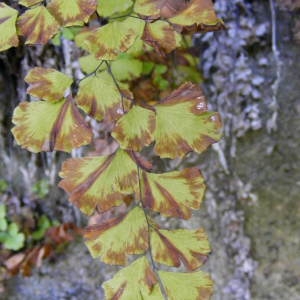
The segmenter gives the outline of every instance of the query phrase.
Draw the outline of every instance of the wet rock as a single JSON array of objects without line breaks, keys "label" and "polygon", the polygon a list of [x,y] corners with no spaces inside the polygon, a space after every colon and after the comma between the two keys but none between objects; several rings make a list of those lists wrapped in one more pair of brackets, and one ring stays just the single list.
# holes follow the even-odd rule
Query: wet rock
[{"label": "wet rock", "polygon": [[87,249],[82,242],[77,242],[69,245],[62,254],[55,256],[55,260],[46,260],[40,269],[34,271],[31,277],[26,277],[18,276],[6,282],[5,287],[6,291],[5,295],[0,295],[0,299],[7,300],[7,299],[14,300],[74,300],[83,299],[87,300],[104,299],[103,291],[101,287],[101,283],[109,278],[116,269],[106,266],[98,261],[92,259]]}]

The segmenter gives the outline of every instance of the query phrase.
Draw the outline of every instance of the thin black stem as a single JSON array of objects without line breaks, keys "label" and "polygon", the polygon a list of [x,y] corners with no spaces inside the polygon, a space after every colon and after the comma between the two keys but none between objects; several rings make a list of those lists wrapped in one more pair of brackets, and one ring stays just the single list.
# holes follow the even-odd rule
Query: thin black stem
[{"label": "thin black stem", "polygon": [[121,102],[123,113],[125,113],[124,98],[123,92],[122,91],[117,80],[116,79],[111,69],[111,67],[109,63],[106,60],[104,61],[107,67],[108,72],[112,78],[120,94],[121,98]]},{"label": "thin black stem", "polygon": [[149,219],[146,209],[142,200],[143,196],[142,191],[141,178],[140,171],[140,167],[137,165],[138,176],[139,192],[141,206],[143,210],[147,222],[148,232],[148,243],[149,247],[148,252],[150,258],[150,262],[152,266],[152,268],[158,280],[158,283],[160,287],[161,292],[163,296],[164,300],[168,300],[168,297],[165,288],[161,279],[158,272],[158,269],[154,261],[151,244],[151,231],[153,227]]},{"label": "thin black stem", "polygon": [[108,20],[120,19],[123,18],[129,17],[139,19],[145,21],[154,21],[158,19],[150,18],[144,19],[144,18],[137,16],[131,14],[131,13],[129,14],[120,16],[112,17],[108,18]]},{"label": "thin black stem", "polygon": [[112,20],[124,18],[132,16],[129,14],[125,15],[124,15],[113,17],[107,18],[108,20]]},{"label": "thin black stem", "polygon": [[[148,254],[153,271],[155,274],[159,284],[161,292],[163,296],[164,300],[168,300],[168,297],[165,288],[161,279],[159,275],[158,270],[154,261],[151,244],[151,230],[154,230],[153,226],[150,221],[146,209],[142,200],[142,188],[141,181],[140,168],[138,164],[137,166],[138,177],[139,191],[139,195],[140,199],[141,207],[143,210],[147,224],[148,230],[148,246],[149,244]],[[107,70],[114,82],[120,94],[122,103],[122,108],[124,113],[125,113],[124,100],[124,96],[122,91],[117,80],[116,79],[112,71],[110,64],[105,60],[101,61],[106,64]],[[97,69],[93,72],[96,73],[98,68],[102,65],[99,65]]]},{"label": "thin black stem", "polygon": [[99,64],[94,71],[84,76],[82,79],[78,80],[78,84],[79,83],[89,77],[93,75],[96,75],[97,72],[101,67],[104,62],[103,59],[100,64],[99,62]]}]

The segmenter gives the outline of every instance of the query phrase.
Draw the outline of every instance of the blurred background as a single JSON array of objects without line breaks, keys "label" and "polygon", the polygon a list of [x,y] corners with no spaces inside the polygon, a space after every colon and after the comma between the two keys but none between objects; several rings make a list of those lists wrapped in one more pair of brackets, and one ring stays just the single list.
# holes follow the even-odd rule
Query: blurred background
[{"label": "blurred background", "polygon": [[[195,227],[203,226],[207,230],[213,251],[204,269],[211,273],[215,283],[214,300],[280,300],[300,300],[300,116],[300,0],[215,0],[215,6],[219,15],[225,22],[228,30],[194,36],[195,48],[200,58],[199,68],[203,78],[202,86],[212,109],[220,112],[224,123],[224,139],[200,156],[192,154],[185,164],[196,164],[200,167],[207,182],[206,198],[200,211],[194,213],[190,223],[177,221],[176,226]],[[67,154],[31,154],[16,145],[10,132],[12,112],[20,101],[26,99],[26,87],[23,79],[29,69],[35,66],[57,65],[62,67],[70,62],[75,51],[73,41],[66,40],[58,47],[38,47],[11,49],[0,54],[0,205],[0,230],[5,221],[13,239],[4,241],[8,249],[0,248],[0,299],[19,300],[103,299],[102,282],[110,278],[117,269],[92,259],[81,239],[79,227],[85,223],[85,219],[77,209],[69,203],[64,192],[56,187],[61,161],[66,158]]]}]

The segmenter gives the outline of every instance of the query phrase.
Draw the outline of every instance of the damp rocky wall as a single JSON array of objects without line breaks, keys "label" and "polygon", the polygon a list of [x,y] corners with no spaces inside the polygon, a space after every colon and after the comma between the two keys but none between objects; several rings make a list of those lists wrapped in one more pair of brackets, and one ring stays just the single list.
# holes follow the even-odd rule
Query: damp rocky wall
[{"label": "damp rocky wall", "polygon": [[300,299],[300,224],[299,220],[300,176],[300,153],[299,148],[300,138],[300,113],[299,109],[300,81],[299,67],[300,59],[299,34],[299,1],[232,1],[218,0],[215,5],[226,22],[228,28],[225,32],[205,35],[197,40],[202,50],[202,69],[206,78],[204,86],[212,107],[221,113],[224,123],[224,140],[213,148],[215,153],[208,154],[207,162],[203,161],[209,188],[206,201],[207,212],[205,224],[209,230],[214,250],[209,262],[209,268],[216,282],[215,299],[259,300],[272,299]]},{"label": "damp rocky wall", "polygon": [[[203,86],[211,107],[221,113],[224,125],[224,137],[221,142],[201,156],[192,155],[185,160],[185,165],[198,163],[206,179],[208,188],[202,210],[194,214],[191,222],[182,222],[182,226],[193,228],[203,226],[208,233],[213,251],[204,269],[211,273],[215,283],[214,300],[269,300],[300,299],[300,196],[300,168],[299,164],[300,132],[300,20],[299,1],[251,0],[215,0],[219,15],[225,20],[227,31],[196,36],[195,43],[199,50],[204,81]],[[57,66],[66,71],[72,56],[72,48],[68,43],[61,46],[59,54],[55,49],[35,48],[28,52],[23,49],[0,56],[1,68],[0,85],[1,127],[1,146],[0,175],[8,180],[23,203],[30,194],[30,187],[37,179],[46,176],[54,184],[57,180],[56,175],[61,157],[32,155],[16,147],[9,132],[11,114],[18,101],[25,99],[25,86],[20,78],[37,62],[42,65]],[[71,244],[65,252],[46,262],[28,278],[17,276],[5,282],[5,292],[0,295],[0,299],[15,300],[27,300],[103,299],[101,281],[108,279],[115,269],[92,260],[81,241]],[[49,198],[33,205],[62,221],[75,221],[82,224],[81,216],[69,203],[62,193],[53,187]],[[52,57],[64,57],[61,63]],[[15,207],[21,201],[15,198]]]}]

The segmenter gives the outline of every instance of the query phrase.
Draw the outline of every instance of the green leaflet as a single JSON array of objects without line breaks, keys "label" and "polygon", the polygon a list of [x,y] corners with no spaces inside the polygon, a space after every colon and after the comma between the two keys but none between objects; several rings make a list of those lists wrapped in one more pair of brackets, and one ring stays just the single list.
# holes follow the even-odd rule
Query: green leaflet
[{"label": "green leaflet", "polygon": [[[112,61],[110,65],[115,78],[119,81],[129,81],[139,77],[142,73],[143,69],[143,62],[130,56],[131,55],[122,54],[114,61]],[[96,70],[103,71],[108,67],[103,63],[101,64],[102,61],[102,60],[97,59],[92,55],[88,55],[80,58],[79,60],[81,68],[85,73],[89,74],[94,72],[97,66],[102,65]]]},{"label": "green leaflet", "polygon": [[114,60],[122,53],[126,52],[142,34],[143,30],[144,30],[145,22],[139,19],[130,17],[122,21],[115,21],[107,24],[99,28],[93,29],[86,29],[80,33],[76,36],[75,40],[78,46],[86,50],[92,54],[98,59],[109,60]]},{"label": "green leaflet", "polygon": [[79,89],[76,101],[79,107],[81,108],[88,114],[100,121],[105,117],[112,120],[117,119],[121,117],[123,113],[122,108],[122,98],[118,89],[113,79],[108,72],[101,72],[86,78],[80,82]]},{"label": "green leaflet", "polygon": [[155,128],[155,113],[151,110],[143,108],[139,106],[135,106],[118,121],[114,130],[112,134],[113,137],[118,140],[122,148],[127,149],[131,149],[135,151],[140,151],[145,146],[149,145],[153,140],[153,135]]},{"label": "green leaflet", "polygon": [[151,23],[147,23],[143,36],[143,40],[151,46],[155,48],[156,50],[161,51],[168,53],[181,46],[181,35],[175,31],[171,25],[167,22],[158,20],[158,21]]},{"label": "green leaflet", "polygon": [[[80,66],[83,72],[87,74],[93,73],[97,67],[98,66],[101,64],[102,60],[97,59],[92,55],[86,55],[88,56],[83,56],[79,58],[79,60]],[[107,67],[103,63],[99,70],[100,71],[104,70]]]},{"label": "green leaflet", "polygon": [[193,32],[198,31],[210,31],[223,28],[223,21],[217,18],[217,17],[211,0],[192,0],[188,1],[176,0],[154,0],[150,1],[146,0],[136,0],[134,11],[141,15],[151,17],[155,19],[157,18],[168,19],[168,22],[175,26],[177,30],[189,31]]},{"label": "green leaflet", "polygon": [[2,51],[14,46],[18,46],[19,41],[17,36],[16,27],[16,22],[18,14],[18,11],[12,8],[4,3],[0,3],[0,29],[1,33],[0,38],[0,51]]},{"label": "green leaflet", "polygon": [[12,130],[18,144],[32,152],[48,151],[59,150],[69,152],[73,149],[90,143],[91,139],[91,130],[85,122],[74,101],[69,95],[67,99],[63,99],[71,85],[73,79],[54,69],[37,67],[30,70],[24,80],[29,84],[27,91],[30,95],[46,100],[47,101],[25,102],[21,103],[14,111],[13,122],[16,126]]},{"label": "green leaflet", "polygon": [[59,99],[63,98],[67,89],[71,86],[73,80],[69,77],[64,74],[53,69],[47,68],[49,69],[37,67],[30,70],[25,78],[25,82],[29,84],[27,91],[30,95],[46,100],[55,102]]},{"label": "green leaflet", "polygon": [[114,75],[117,80],[122,81],[129,81],[137,78],[141,75],[143,67],[143,63],[139,60],[125,55],[120,57],[116,60],[111,63],[111,68]]},{"label": "green leaflet", "polygon": [[198,26],[200,25],[204,27],[203,30],[207,26],[213,26],[218,24],[222,24],[221,20],[217,18],[213,5],[212,0],[192,0],[187,3],[186,7],[179,13],[170,18],[169,21],[174,24],[183,26],[184,27],[193,26]]},{"label": "green leaflet", "polygon": [[6,231],[4,232],[0,232],[0,243],[3,243],[4,248],[7,249],[16,251],[20,249],[24,246],[25,238],[24,234],[20,232],[19,231],[18,225],[15,223],[10,223],[6,229]]},{"label": "green leaflet", "polygon": [[[52,43],[64,49],[66,43],[76,43],[82,50],[74,51],[70,57],[77,59],[85,50],[89,54],[79,58],[82,71],[87,74],[82,80],[75,63],[57,64],[74,74],[75,80],[54,69],[37,67],[31,70],[24,80],[28,83],[27,93],[41,100],[21,103],[15,110],[13,118],[14,127],[12,131],[18,144],[32,152],[60,150],[70,152],[75,148],[91,144],[86,150],[89,156],[69,159],[62,166],[60,187],[69,194],[69,200],[92,219],[84,234],[91,256],[110,264],[127,265],[129,259],[137,259],[121,270],[110,280],[104,283],[106,299],[136,300],[163,300],[161,284],[170,300],[207,300],[212,292],[212,282],[209,276],[203,272],[177,273],[158,271],[157,267],[161,264],[171,267],[183,267],[193,271],[202,265],[210,251],[209,243],[206,235],[202,229],[162,229],[149,215],[187,219],[191,217],[192,211],[200,207],[205,189],[203,177],[196,167],[155,174],[150,163],[143,155],[152,151],[161,158],[178,159],[193,151],[199,153],[221,138],[221,122],[218,113],[208,111],[206,101],[200,87],[189,82],[171,90],[186,80],[197,83],[202,78],[194,71],[198,63],[189,52],[190,41],[180,33],[211,31],[222,28],[224,23],[216,17],[212,0],[71,0],[21,0],[23,14],[19,18],[17,11],[4,4],[0,4],[0,28],[3,32],[0,38],[0,51],[18,45],[17,33],[24,37],[25,44],[45,44],[55,36]],[[7,221],[5,207],[0,205],[0,239],[4,248],[18,250],[24,246],[24,235],[19,230],[17,224]],[[38,241],[43,237],[51,222],[43,215],[32,237]],[[34,188],[36,194],[42,199],[48,191],[38,184]],[[88,123],[93,125],[94,136]]]},{"label": "green leaflet", "polygon": [[68,99],[63,99],[55,102],[45,101],[23,102],[15,109],[13,117],[13,122],[16,126],[11,130],[18,144],[32,152],[50,151],[57,150],[69,152],[73,149],[90,143],[92,136],[91,130],[85,122],[81,114],[75,104],[73,99],[69,97]]},{"label": "green leaflet", "polygon": [[[212,281],[209,275],[205,273],[200,271],[192,273],[175,273],[171,272],[159,271],[158,273],[161,279],[166,291],[169,300],[208,300],[211,298],[212,290]],[[160,290],[158,286],[156,286],[152,293],[153,299],[161,299],[162,295]]]},{"label": "green leaflet", "polygon": [[34,240],[38,240],[42,239],[47,231],[51,226],[51,221],[46,217],[48,216],[42,215],[38,220],[38,228],[32,233],[32,237]]},{"label": "green leaflet", "polygon": [[91,253],[94,258],[100,257],[105,263],[123,265],[127,263],[127,255],[138,254],[144,253],[148,248],[148,231],[147,222],[143,210],[137,207],[130,211],[127,215],[121,215],[115,218],[110,219],[102,224],[88,227],[85,233],[86,243]]},{"label": "green leaflet", "polygon": [[[157,281],[156,277],[149,264],[146,258],[142,257],[143,258],[138,259],[130,265],[120,271],[110,280],[105,282],[103,285],[105,293],[106,299],[133,300],[138,300],[149,299],[153,287]],[[158,300],[161,298],[152,298]]]},{"label": "green leaflet", "polygon": [[116,0],[112,1],[102,0],[98,0],[98,2],[97,11],[100,16],[107,17],[117,14],[123,13],[127,11],[133,5],[133,1],[131,0]]},{"label": "green leaflet", "polygon": [[142,200],[145,206],[164,215],[186,219],[190,218],[191,214],[191,209],[199,209],[201,204],[205,189],[204,180],[197,168],[190,168],[180,171],[176,171],[159,174],[144,172],[142,174],[143,181],[142,182]]},{"label": "green leaflet", "polygon": [[190,83],[186,83],[181,86],[156,106],[156,112],[157,116],[156,121],[155,142],[156,140],[155,149],[156,153],[162,157],[171,157],[169,158],[181,157],[190,151],[194,151],[200,153],[204,151],[207,147],[221,138],[221,123],[219,115],[216,113],[207,111],[206,101],[200,88],[196,85]]},{"label": "green leaflet", "polygon": [[119,150],[110,156],[89,157],[72,159],[67,160],[63,165],[60,175],[63,179],[58,185],[70,194],[70,200],[76,205],[85,213],[89,215],[93,213],[96,207],[100,210],[105,211],[115,206],[119,206],[123,203],[122,198],[122,194],[131,194],[136,191],[138,182],[136,165],[127,153],[123,150]]},{"label": "green leaflet", "polygon": [[[142,257],[120,271],[110,280],[104,283],[103,285],[105,292],[106,299],[112,299],[129,300],[133,299],[142,300],[163,300],[163,297],[155,275],[145,257]],[[192,273],[176,273],[161,271],[159,271],[158,274],[165,288],[169,300],[209,300],[212,293],[212,282],[209,276],[205,273],[200,271]]]},{"label": "green leaflet", "polygon": [[0,206],[0,231],[5,231],[7,228],[8,224],[6,218],[6,206],[2,204]]},{"label": "green leaflet", "polygon": [[54,35],[58,33],[59,29],[59,24],[56,20],[44,6],[39,6],[29,9],[18,18],[17,25],[18,31],[20,35],[24,36],[26,40],[25,44],[46,44]]},{"label": "green leaflet", "polygon": [[51,13],[59,22],[63,26],[78,26],[82,25],[87,22],[89,18],[96,10],[97,0],[71,0],[73,1],[65,0],[51,0],[50,4],[47,7]]},{"label": "green leaflet", "polygon": [[163,12],[162,12],[164,9],[168,11],[174,9],[179,8],[179,4],[180,0],[155,0],[151,1],[145,0],[136,0],[134,8],[134,11],[139,14],[145,16],[151,16],[155,18],[162,16],[162,17],[166,17],[167,15]]},{"label": "green leaflet", "polygon": [[210,248],[208,240],[206,235],[202,229],[194,230],[179,229],[177,230],[162,230],[152,230],[151,235],[151,245],[154,259],[158,262],[170,266],[179,267],[182,262],[189,270],[194,270],[201,266],[204,261],[206,260],[207,256],[210,252]]},{"label": "green leaflet", "polygon": [[[155,140],[155,151],[159,156],[172,158],[181,157],[187,153],[193,151],[200,153],[204,151],[207,147],[221,138],[221,122],[218,114],[207,110],[206,101],[199,86],[188,83],[181,86],[159,104],[155,106],[155,120],[154,113],[146,109],[135,107],[121,118],[117,124],[113,134],[123,148],[138,151]],[[129,125],[134,123],[134,127]]]}]

